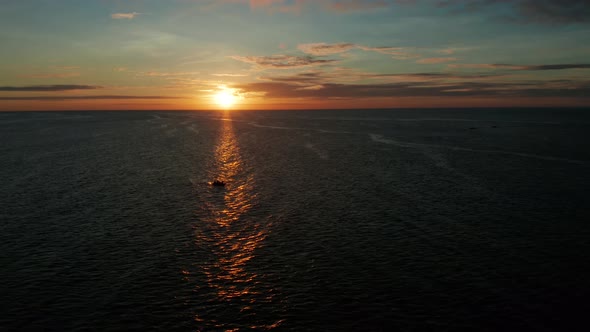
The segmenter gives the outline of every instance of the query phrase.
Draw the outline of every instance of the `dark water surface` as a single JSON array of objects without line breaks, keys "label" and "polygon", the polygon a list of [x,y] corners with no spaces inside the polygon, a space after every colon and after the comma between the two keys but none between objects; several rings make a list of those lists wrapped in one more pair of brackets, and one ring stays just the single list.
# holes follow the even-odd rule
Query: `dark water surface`
[{"label": "dark water surface", "polygon": [[[212,331],[414,331],[586,330],[590,293],[590,110],[437,110],[234,112],[78,112],[0,113],[0,330],[46,331],[111,330]],[[212,187],[206,183],[217,178],[227,182],[226,187]]]}]

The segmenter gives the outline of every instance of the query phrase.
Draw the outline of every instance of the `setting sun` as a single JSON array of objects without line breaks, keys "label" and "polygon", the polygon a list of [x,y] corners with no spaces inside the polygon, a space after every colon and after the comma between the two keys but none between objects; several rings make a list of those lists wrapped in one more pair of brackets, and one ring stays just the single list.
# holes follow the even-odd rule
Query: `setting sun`
[{"label": "setting sun", "polygon": [[214,97],[215,102],[221,107],[224,108],[231,108],[236,102],[236,97],[231,89],[223,89],[215,94]]}]

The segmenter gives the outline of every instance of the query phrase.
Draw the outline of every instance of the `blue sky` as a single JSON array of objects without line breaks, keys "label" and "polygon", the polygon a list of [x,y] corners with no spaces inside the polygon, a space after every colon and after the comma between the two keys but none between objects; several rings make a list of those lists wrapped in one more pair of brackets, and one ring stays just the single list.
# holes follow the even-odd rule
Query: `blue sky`
[{"label": "blue sky", "polygon": [[234,108],[254,109],[372,107],[532,106],[587,106],[590,94],[590,7],[582,0],[315,0],[87,0],[7,0],[0,6],[0,110],[41,109],[207,109],[219,107],[215,97],[221,92],[231,96]]}]

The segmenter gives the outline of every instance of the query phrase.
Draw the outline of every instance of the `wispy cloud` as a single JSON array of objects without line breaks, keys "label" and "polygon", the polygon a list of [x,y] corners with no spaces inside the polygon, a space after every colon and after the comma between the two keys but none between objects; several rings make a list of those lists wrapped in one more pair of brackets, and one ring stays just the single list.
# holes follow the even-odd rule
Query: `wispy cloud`
[{"label": "wispy cloud", "polygon": [[397,59],[407,59],[421,57],[417,54],[413,54],[409,48],[399,47],[373,47],[351,43],[311,43],[298,45],[298,49],[305,53],[317,56],[323,56],[335,54],[344,53],[353,49],[359,49],[364,51],[373,52],[389,55]]},{"label": "wispy cloud", "polygon": [[[466,73],[439,72],[399,73],[371,73],[348,68],[332,67],[328,70],[322,68],[288,75],[267,75],[258,77],[262,82],[245,83],[233,86],[245,93],[261,94],[271,98],[309,98],[313,99],[332,98],[342,99],[400,97],[524,97],[557,97],[590,98],[590,81],[577,79],[551,80],[536,79],[527,75],[513,75],[514,71],[533,70],[552,70],[569,68],[587,67],[587,65],[555,65],[521,66],[506,64],[497,64],[492,67],[509,68],[509,72],[502,71],[494,72]],[[477,68],[488,69],[482,66]]]},{"label": "wispy cloud", "polygon": [[371,47],[363,46],[359,45],[358,48],[367,51],[371,51],[383,54],[390,55],[394,58],[399,59],[408,59],[420,57],[420,55],[411,52],[409,48],[399,47]]},{"label": "wispy cloud", "polygon": [[522,70],[555,70],[576,69],[590,69],[590,64],[550,64],[546,65],[541,65],[523,66]]},{"label": "wispy cloud", "polygon": [[19,77],[23,78],[44,79],[61,79],[66,78],[77,77],[81,75],[77,70],[81,68],[77,66],[50,66],[49,68],[36,70],[36,72],[19,75]]},{"label": "wispy cloud", "polygon": [[433,58],[427,58],[421,59],[415,62],[422,64],[435,64],[446,63],[456,61],[459,59],[452,57],[437,57]]},{"label": "wispy cloud", "polygon": [[557,70],[580,69],[590,69],[590,64],[557,64],[535,65],[526,65],[504,64],[449,64],[448,67],[451,68],[461,68],[484,69],[503,69],[510,70],[533,71]]},{"label": "wispy cloud", "polygon": [[52,68],[59,70],[73,70],[80,69],[80,67],[78,66],[55,66]]},{"label": "wispy cloud", "polygon": [[256,67],[264,69],[287,69],[321,65],[335,62],[337,60],[318,59],[308,56],[273,55],[271,56],[230,56],[231,59],[255,65]]},{"label": "wispy cloud", "polygon": [[130,20],[135,18],[140,15],[141,15],[141,13],[135,12],[132,12],[128,13],[117,13],[111,14],[111,18],[114,19],[126,19]]},{"label": "wispy cloud", "polygon": [[90,90],[101,89],[101,86],[83,85],[34,85],[32,86],[0,86],[0,91],[15,92],[46,92],[61,91],[84,90]]},{"label": "wispy cloud", "polygon": [[337,43],[333,44],[321,43],[311,43],[307,44],[302,44],[298,45],[298,49],[305,53],[318,56],[322,56],[341,53],[346,52],[352,49],[357,47],[357,45],[352,43]]},{"label": "wispy cloud", "polygon": [[302,87],[316,86],[326,84],[345,84],[363,82],[399,83],[402,82],[427,82],[431,84],[436,84],[460,81],[486,81],[507,75],[495,74],[462,74],[433,72],[417,73],[375,73],[365,72],[344,68],[335,68],[328,71],[310,71],[291,75],[277,76],[272,76],[268,75],[259,77],[260,80],[267,81],[287,83]]},{"label": "wispy cloud", "polygon": [[451,55],[455,53],[456,51],[456,49],[454,48],[446,48],[444,49],[438,50],[437,53],[448,55]]},{"label": "wispy cloud", "polygon": [[245,77],[249,75],[244,74],[225,73],[224,73],[215,73],[210,75],[220,77]]},{"label": "wispy cloud", "polygon": [[171,77],[190,76],[196,76],[200,74],[200,72],[166,72],[150,71],[148,72],[143,72],[137,73],[141,76],[156,77]]},{"label": "wispy cloud", "polygon": [[524,66],[519,66],[507,64],[449,64],[448,67],[451,68],[458,69],[462,68],[475,69],[510,69],[515,70],[524,68],[522,67]]}]

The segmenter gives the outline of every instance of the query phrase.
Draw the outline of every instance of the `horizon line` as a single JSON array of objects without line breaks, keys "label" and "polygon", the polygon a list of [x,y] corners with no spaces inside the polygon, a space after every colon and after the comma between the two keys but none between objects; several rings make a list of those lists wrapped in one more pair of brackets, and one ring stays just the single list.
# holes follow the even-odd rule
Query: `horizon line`
[{"label": "horizon line", "polygon": [[586,106],[497,106],[493,107],[487,106],[481,106],[433,107],[389,107],[385,108],[381,107],[377,108],[319,108],[285,109],[197,109],[110,109],[105,109],[101,110],[97,109],[71,109],[51,110],[47,109],[29,110],[0,110],[0,113],[38,112],[231,112],[258,112],[262,111],[266,112],[279,111],[356,111],[379,110],[385,111],[404,110],[455,110],[459,109],[463,110],[468,109],[486,110],[503,109],[590,109],[590,105]]}]

